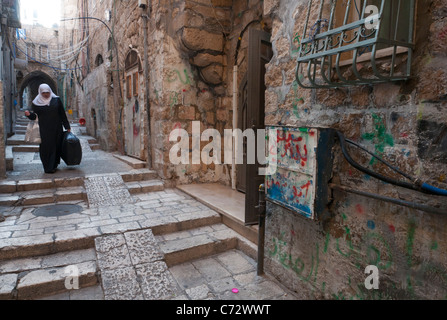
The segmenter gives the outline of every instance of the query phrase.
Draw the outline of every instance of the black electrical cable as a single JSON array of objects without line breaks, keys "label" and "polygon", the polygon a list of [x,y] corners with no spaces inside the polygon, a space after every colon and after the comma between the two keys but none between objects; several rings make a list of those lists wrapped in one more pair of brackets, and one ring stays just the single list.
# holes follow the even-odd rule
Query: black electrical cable
[{"label": "black electrical cable", "polygon": [[378,156],[364,147],[351,140],[347,139],[345,139],[345,141],[361,149],[372,156],[376,159],[384,164],[394,171],[400,174],[409,180],[413,182],[417,180],[413,177],[412,177],[399,169],[400,168],[395,167]]},{"label": "black electrical cable", "polygon": [[349,188],[342,186],[334,184],[330,184],[330,187],[336,189],[346,192],[355,194],[371,198],[382,201],[388,202],[399,205],[418,210],[424,211],[429,213],[442,214],[446,214],[447,210],[445,209],[432,207],[427,205],[393,198],[358,190],[353,190]]},{"label": "black electrical cable", "polygon": [[345,138],[343,134],[337,130],[336,132],[339,139],[342,152],[346,160],[355,168],[371,176],[388,183],[405,188],[409,189],[423,192],[428,193],[427,191],[423,190],[417,185],[398,180],[387,177],[382,175],[362,166],[353,160],[349,154],[346,149],[346,142]]}]

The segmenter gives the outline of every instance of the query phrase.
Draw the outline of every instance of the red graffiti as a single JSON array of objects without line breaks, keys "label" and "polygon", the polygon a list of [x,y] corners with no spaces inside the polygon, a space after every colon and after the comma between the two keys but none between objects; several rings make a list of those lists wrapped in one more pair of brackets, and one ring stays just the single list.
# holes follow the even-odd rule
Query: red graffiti
[{"label": "red graffiti", "polygon": [[439,39],[446,40],[447,36],[447,27],[442,30],[441,31],[438,36]]},{"label": "red graffiti", "polygon": [[364,211],[363,207],[359,204],[358,203],[355,207],[357,213],[362,214],[364,213]]},{"label": "red graffiti", "polygon": [[297,190],[296,186],[293,186],[293,193],[295,197],[302,197],[304,189],[305,189],[305,197],[309,196],[308,195],[308,192],[309,188],[311,185],[311,181],[308,181],[306,184],[300,187],[301,190],[298,193],[298,188]]},{"label": "red graffiti", "polygon": [[304,150],[304,155],[301,151],[299,145],[295,145],[296,152],[294,152],[294,150],[292,142],[300,142],[304,139],[301,137],[294,138],[292,134],[288,132],[287,137],[278,135],[278,144],[280,140],[281,141],[285,141],[284,152],[281,156],[283,158],[287,155],[289,155],[291,159],[292,159],[300,163],[303,167],[306,165],[307,159],[308,154],[307,145],[304,144],[303,148]]}]

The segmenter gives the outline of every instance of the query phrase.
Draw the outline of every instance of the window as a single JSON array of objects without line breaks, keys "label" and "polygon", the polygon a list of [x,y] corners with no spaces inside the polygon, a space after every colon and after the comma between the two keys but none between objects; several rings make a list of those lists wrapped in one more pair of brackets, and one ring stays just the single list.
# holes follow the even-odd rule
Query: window
[{"label": "window", "polygon": [[128,75],[126,79],[126,86],[127,98],[130,99],[131,99],[132,95],[132,79],[131,75]]},{"label": "window", "polygon": [[102,65],[104,61],[102,55],[100,54],[98,54],[95,60],[95,64],[97,67],[101,65],[101,63]]},{"label": "window", "polygon": [[139,76],[138,72],[135,72],[133,75],[133,96],[138,96],[138,87],[139,89],[138,82]]},{"label": "window", "polygon": [[298,58],[297,81],[300,86],[307,88],[322,88],[347,86],[385,82],[408,79],[410,75],[411,59],[413,46],[414,0],[313,0],[309,0],[307,15],[303,28]]}]

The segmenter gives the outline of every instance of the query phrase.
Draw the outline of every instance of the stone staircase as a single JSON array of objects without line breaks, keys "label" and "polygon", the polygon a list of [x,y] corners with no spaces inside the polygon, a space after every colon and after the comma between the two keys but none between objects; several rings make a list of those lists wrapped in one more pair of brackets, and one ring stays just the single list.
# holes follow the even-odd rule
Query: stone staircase
[{"label": "stone staircase", "polygon": [[32,242],[0,248],[0,299],[36,299],[68,291],[65,284],[74,285],[71,276],[78,275],[79,288],[101,285],[106,299],[174,299],[183,295],[183,291],[175,281],[169,271],[170,267],[186,262],[234,249],[240,250],[255,260],[257,249],[255,245],[222,223],[220,215],[216,213],[206,217],[185,220],[180,222],[167,222],[148,228],[103,234],[99,236],[89,236],[66,239],[57,239],[40,243]]},{"label": "stone staircase", "polygon": [[[0,206],[23,206],[49,204],[65,201],[83,200],[88,201],[86,189],[84,184],[84,180],[89,178],[88,177],[62,178],[15,181],[8,181],[6,180],[0,181]],[[153,171],[146,169],[139,169],[131,172],[121,173],[110,175],[113,176],[119,176],[123,181],[125,186],[130,194],[136,194],[164,190],[163,182],[157,178],[157,174]]]},{"label": "stone staircase", "polygon": [[[179,286],[170,271],[170,267],[233,250],[238,250],[255,260],[257,249],[255,244],[233,229],[223,216],[178,189],[165,189],[164,185],[155,172],[145,168],[143,162],[129,157],[113,155],[117,158],[131,166],[132,170],[120,173],[89,175],[83,177],[61,178],[15,181],[0,181],[0,210],[7,210],[6,220],[0,222],[0,299],[38,299],[62,293],[80,292],[74,288],[100,288],[105,299],[173,299],[185,297],[185,289]],[[79,206],[82,211],[64,216],[36,216],[35,209],[55,205],[63,205],[69,203]],[[23,146],[17,140],[11,139],[12,146]],[[89,140],[90,146],[95,144],[93,140]],[[112,200],[107,199],[106,194],[110,195]]]}]

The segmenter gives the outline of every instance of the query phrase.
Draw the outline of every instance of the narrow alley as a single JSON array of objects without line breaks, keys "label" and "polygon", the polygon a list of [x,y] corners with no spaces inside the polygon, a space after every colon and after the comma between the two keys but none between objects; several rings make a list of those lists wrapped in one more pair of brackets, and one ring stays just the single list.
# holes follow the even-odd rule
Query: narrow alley
[{"label": "narrow alley", "polygon": [[[62,165],[55,175],[41,173],[40,161],[35,160],[39,153],[20,149],[14,152],[14,171],[9,172],[9,177],[0,182],[0,208],[5,219],[0,226],[0,278],[2,299],[25,299],[100,300],[105,299],[134,300],[175,299],[188,300],[211,299],[239,300],[278,299],[295,299],[294,295],[271,278],[256,275],[256,245],[222,223],[222,217],[215,211],[177,189],[166,189],[153,171],[144,168],[144,163],[128,157],[91,149],[95,139],[82,134],[82,127],[72,124],[73,130],[82,140],[83,160],[82,165],[71,167]],[[78,290],[66,290],[66,278],[78,274]],[[237,295],[232,291],[236,287]]]},{"label": "narrow alley", "polygon": [[[197,302],[235,300],[290,303],[298,301],[367,300],[446,300],[447,288],[447,0],[100,0],[1,0],[0,109],[0,300],[148,300]],[[188,312],[184,303],[177,314]]]}]

